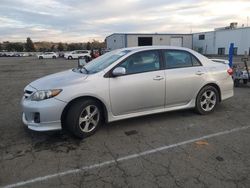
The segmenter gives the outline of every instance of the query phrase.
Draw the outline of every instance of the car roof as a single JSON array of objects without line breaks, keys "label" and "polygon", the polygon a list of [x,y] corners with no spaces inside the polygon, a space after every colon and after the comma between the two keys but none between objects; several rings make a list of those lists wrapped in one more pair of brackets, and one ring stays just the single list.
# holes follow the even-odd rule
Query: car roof
[{"label": "car roof", "polygon": [[165,46],[161,45],[163,46],[147,46],[133,47],[118,49],[121,51],[127,50],[131,51],[135,51],[134,52],[136,51],[149,50],[165,49],[181,50],[191,51],[189,50],[191,49],[183,47],[169,46]]}]

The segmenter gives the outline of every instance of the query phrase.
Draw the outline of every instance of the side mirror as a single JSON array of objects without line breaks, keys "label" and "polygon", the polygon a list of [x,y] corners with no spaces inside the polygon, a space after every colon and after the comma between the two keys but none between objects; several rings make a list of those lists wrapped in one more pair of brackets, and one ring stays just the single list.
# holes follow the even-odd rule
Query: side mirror
[{"label": "side mirror", "polygon": [[112,75],[115,76],[119,76],[127,74],[126,73],[126,69],[123,67],[117,67],[113,70]]}]

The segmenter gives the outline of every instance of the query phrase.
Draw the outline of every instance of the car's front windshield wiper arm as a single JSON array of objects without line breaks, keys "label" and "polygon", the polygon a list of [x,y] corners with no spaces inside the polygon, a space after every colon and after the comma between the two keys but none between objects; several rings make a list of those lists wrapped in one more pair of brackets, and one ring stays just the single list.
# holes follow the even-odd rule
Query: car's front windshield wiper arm
[{"label": "car's front windshield wiper arm", "polygon": [[[82,67],[82,69],[84,69],[88,75],[89,71],[86,69],[88,68]],[[81,70],[80,68],[80,72],[83,73]]]}]

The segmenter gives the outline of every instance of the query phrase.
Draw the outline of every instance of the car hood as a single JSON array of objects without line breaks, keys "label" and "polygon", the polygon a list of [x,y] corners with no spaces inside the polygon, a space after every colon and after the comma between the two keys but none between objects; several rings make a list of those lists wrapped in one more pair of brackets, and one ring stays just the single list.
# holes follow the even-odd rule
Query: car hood
[{"label": "car hood", "polygon": [[73,85],[75,84],[82,83],[87,77],[87,75],[85,74],[80,73],[72,71],[73,70],[69,70],[65,71],[49,75],[36,80],[30,83],[29,85],[34,88],[38,90],[56,89],[60,89],[69,85]]}]

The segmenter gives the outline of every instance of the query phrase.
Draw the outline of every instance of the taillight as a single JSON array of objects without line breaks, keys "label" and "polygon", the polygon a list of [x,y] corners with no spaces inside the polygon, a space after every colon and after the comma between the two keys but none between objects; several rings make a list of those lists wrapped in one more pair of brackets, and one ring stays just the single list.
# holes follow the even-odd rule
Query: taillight
[{"label": "taillight", "polygon": [[233,74],[233,70],[234,69],[230,68],[228,69],[227,70],[228,73],[231,77]]}]

